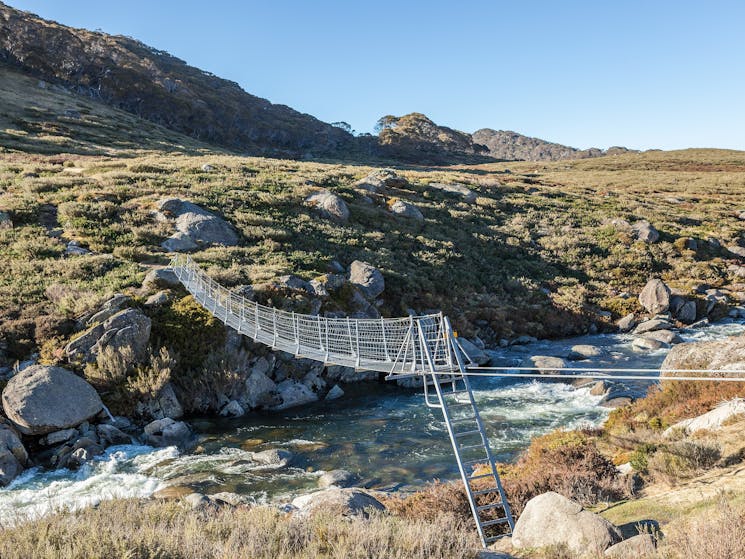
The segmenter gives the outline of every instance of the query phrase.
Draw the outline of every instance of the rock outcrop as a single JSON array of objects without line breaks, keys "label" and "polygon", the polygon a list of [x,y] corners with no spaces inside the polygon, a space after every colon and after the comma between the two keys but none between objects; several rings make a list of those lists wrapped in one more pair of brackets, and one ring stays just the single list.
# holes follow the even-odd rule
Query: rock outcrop
[{"label": "rock outcrop", "polygon": [[65,349],[68,359],[74,362],[93,362],[100,352],[107,348],[116,351],[125,357],[129,356],[136,362],[142,361],[146,356],[146,351],[150,336],[151,320],[138,309],[130,308],[117,312],[101,323],[95,325],[77,338],[68,343]]},{"label": "rock outcrop", "polygon": [[34,365],[15,375],[8,383],[2,393],[2,403],[5,414],[19,431],[26,435],[40,435],[69,428],[78,425],[102,411],[103,403],[94,388],[83,379],[63,368],[50,366]]},{"label": "rock outcrop", "polygon": [[193,203],[175,198],[167,198],[159,202],[158,209],[164,218],[173,222],[176,232],[161,245],[170,252],[183,252],[214,245],[233,246],[237,245],[239,240],[237,233],[231,225],[223,219]]},{"label": "rock outcrop", "polygon": [[556,545],[564,545],[572,552],[579,554],[599,554],[622,539],[620,531],[612,524],[600,516],[585,510],[578,504],[554,492],[548,492],[533,498],[526,505],[515,526],[511,543],[518,548],[538,548]]}]

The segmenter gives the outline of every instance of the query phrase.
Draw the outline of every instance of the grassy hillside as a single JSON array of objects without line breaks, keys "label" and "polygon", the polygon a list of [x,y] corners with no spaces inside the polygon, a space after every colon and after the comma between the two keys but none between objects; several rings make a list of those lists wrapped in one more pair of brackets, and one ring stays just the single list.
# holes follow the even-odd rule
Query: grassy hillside
[{"label": "grassy hillside", "polygon": [[[220,214],[236,226],[242,236],[241,247],[200,250],[194,257],[225,285],[260,284],[290,272],[309,280],[325,272],[333,258],[345,265],[358,258],[382,269],[386,279],[383,314],[392,316],[438,308],[451,315],[458,329],[493,343],[500,337],[525,333],[541,336],[562,336],[583,331],[592,323],[609,328],[612,319],[638,307],[634,296],[650,276],[661,276],[673,287],[688,292],[700,282],[724,289],[736,302],[745,288],[727,267],[739,259],[724,247],[745,242],[737,212],[745,207],[745,152],[701,150],[626,155],[573,162],[505,164],[402,170],[410,184],[381,196],[367,197],[352,184],[370,171],[368,167],[231,156],[124,152],[120,155],[35,155],[13,152],[0,156],[0,208],[10,215],[14,228],[0,230],[0,313],[6,338],[24,338],[23,348],[32,347],[38,316],[71,317],[106,293],[139,284],[147,264],[168,262],[160,244],[172,231],[152,215],[155,203],[164,196],[185,197]],[[302,201],[318,187],[334,191],[348,203],[352,214],[347,224],[322,219]],[[607,224],[608,218],[647,219],[662,233],[660,243],[646,244]],[[424,215],[424,222],[392,215],[387,207],[396,197],[416,204]],[[469,186],[478,195],[472,203],[429,186],[433,182],[455,182]],[[98,253],[71,259],[63,257],[64,240],[74,240]],[[214,166],[210,172],[201,170],[204,163]]]}]

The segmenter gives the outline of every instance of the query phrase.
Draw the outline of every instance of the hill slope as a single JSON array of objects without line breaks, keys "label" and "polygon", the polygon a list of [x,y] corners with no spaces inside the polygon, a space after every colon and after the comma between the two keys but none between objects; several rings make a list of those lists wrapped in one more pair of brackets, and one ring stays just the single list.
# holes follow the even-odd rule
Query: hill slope
[{"label": "hill slope", "polygon": [[193,67],[163,51],[159,51],[131,38],[67,27],[12,8],[0,2],[0,59],[38,77],[194,138],[244,152],[297,156],[334,153],[353,138],[350,134],[310,116],[246,93],[236,84]]}]

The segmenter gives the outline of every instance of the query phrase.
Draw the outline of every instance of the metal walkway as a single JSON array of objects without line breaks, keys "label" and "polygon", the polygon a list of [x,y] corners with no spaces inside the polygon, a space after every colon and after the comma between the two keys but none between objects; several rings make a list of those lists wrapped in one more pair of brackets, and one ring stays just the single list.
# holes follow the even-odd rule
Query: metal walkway
[{"label": "metal walkway", "polygon": [[176,256],[171,263],[171,268],[180,281],[199,303],[225,324],[254,340],[275,349],[320,362],[388,373],[388,379],[417,376],[423,379],[426,402],[428,406],[441,410],[480,537],[484,545],[512,532],[514,521],[504,493],[467,375],[462,352],[448,320],[442,313],[430,315],[391,319],[366,319],[330,318],[287,312],[253,302],[221,286],[204,273],[189,256]]}]

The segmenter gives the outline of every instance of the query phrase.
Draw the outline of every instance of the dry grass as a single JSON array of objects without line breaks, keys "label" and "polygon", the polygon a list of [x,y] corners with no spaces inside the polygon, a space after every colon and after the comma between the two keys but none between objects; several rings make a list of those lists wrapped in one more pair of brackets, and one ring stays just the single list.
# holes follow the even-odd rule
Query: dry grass
[{"label": "dry grass", "polygon": [[229,559],[241,558],[262,559],[370,558],[429,559],[475,558],[478,542],[473,533],[452,516],[442,515],[430,521],[405,520],[387,515],[372,515],[369,520],[346,518],[331,514],[318,514],[304,520],[295,519],[268,507],[196,512],[177,502],[123,500],[106,502],[95,508],[88,508],[76,513],[55,515],[0,531],[0,556],[4,559]]}]

